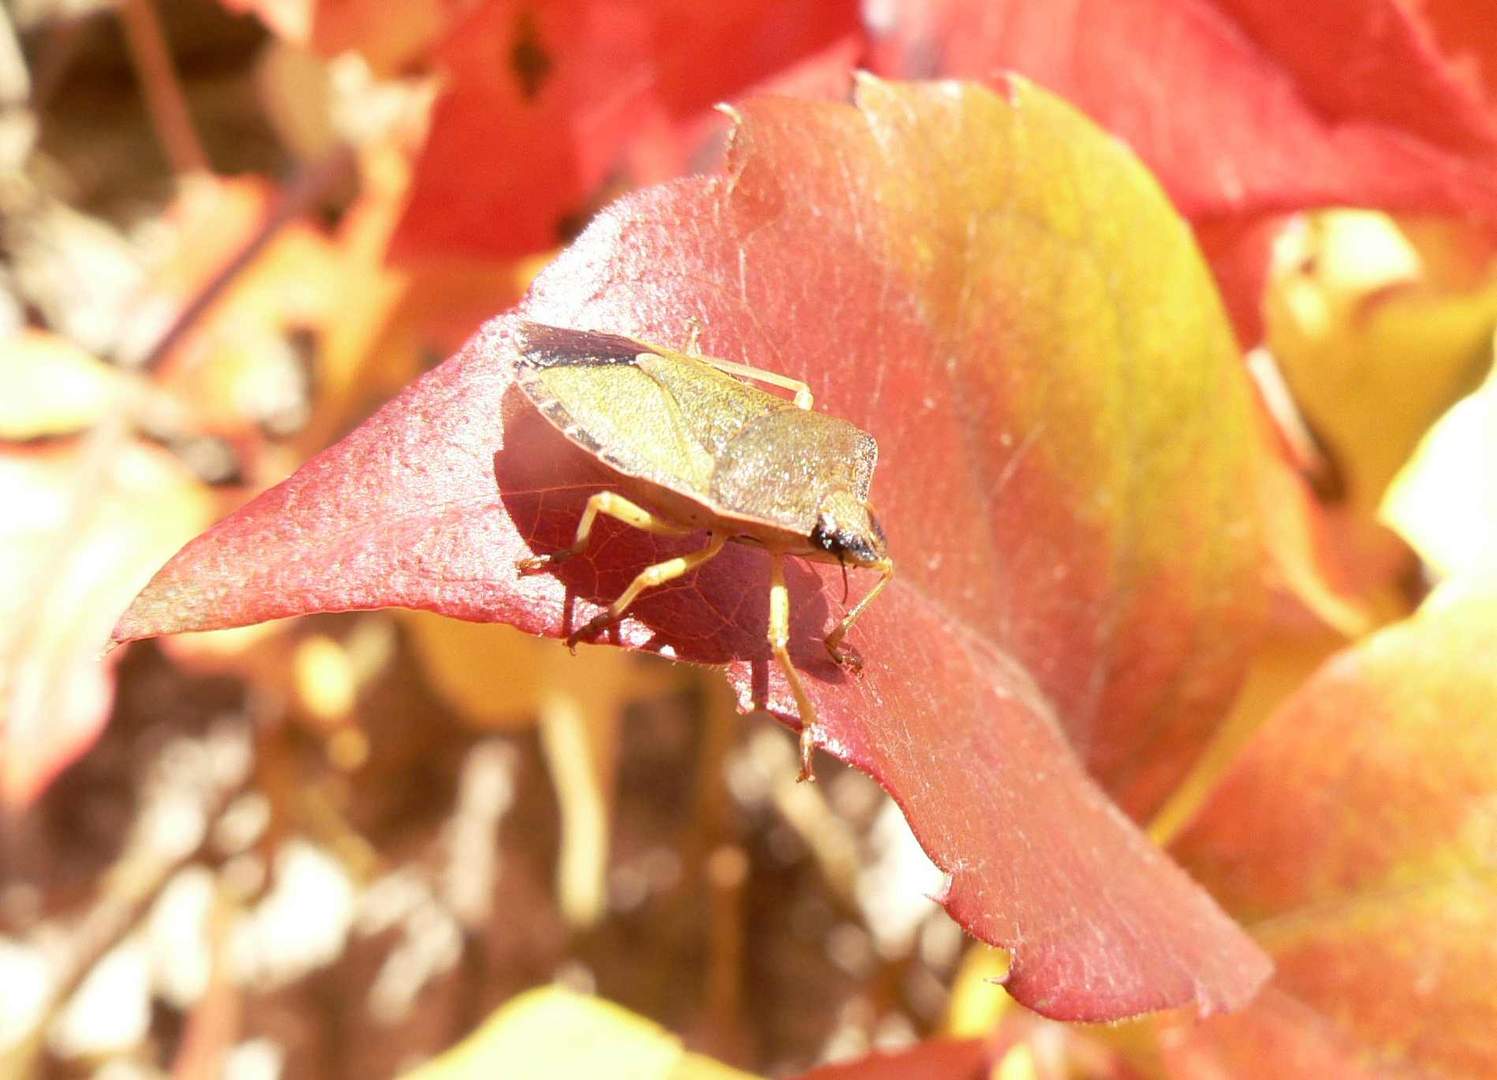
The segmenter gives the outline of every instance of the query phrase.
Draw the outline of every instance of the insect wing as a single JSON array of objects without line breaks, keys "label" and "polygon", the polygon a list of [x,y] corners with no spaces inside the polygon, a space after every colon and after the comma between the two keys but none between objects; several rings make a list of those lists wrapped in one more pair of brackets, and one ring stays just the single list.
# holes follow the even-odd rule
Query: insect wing
[{"label": "insect wing", "polygon": [[696,358],[618,335],[530,324],[523,328],[519,382],[526,394],[564,435],[618,470],[703,501],[708,499],[715,458],[748,420],[784,404],[779,399],[721,373]]},{"label": "insect wing", "polygon": [[710,455],[693,439],[679,407],[667,391],[638,366],[637,359],[650,347],[615,335],[536,327],[526,331],[518,383],[543,414],[568,438],[619,471],[687,494],[704,493],[713,468]]}]

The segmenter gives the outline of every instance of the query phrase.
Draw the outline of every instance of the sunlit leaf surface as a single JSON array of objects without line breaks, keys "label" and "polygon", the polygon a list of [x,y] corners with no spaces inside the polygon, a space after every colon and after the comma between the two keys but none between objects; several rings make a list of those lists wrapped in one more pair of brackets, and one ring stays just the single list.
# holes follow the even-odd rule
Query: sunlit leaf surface
[{"label": "sunlit leaf surface", "polygon": [[[613,207],[541,277],[520,311],[529,319],[684,342],[692,318],[705,327],[703,349],[807,378],[823,407],[877,434],[884,459],[872,491],[902,573],[853,635],[868,664],[860,679],[833,667],[818,640],[841,605],[836,569],[794,573],[792,653],[808,677],[826,749],[874,774],[895,796],[933,860],[951,875],[944,904],[971,933],[1014,952],[1008,984],[1017,998],[1054,1017],[1107,1018],[1188,1002],[1207,1012],[1242,1003],[1267,973],[1261,957],[1201,891],[1145,841],[1103,788],[1138,813],[1156,806],[1197,754],[1240,677],[1259,612],[1259,559],[1250,489],[1261,442],[1229,328],[1186,229],[1128,153],[1054,98],[1016,81],[1003,96],[953,85],[906,87],[866,82],[856,106],[765,100],[745,109],[727,176],[648,190]],[[605,526],[591,552],[552,576],[517,578],[515,560],[565,543],[589,494],[614,482],[600,463],[561,438],[513,386],[514,322],[496,319],[463,351],[293,478],[190,545],[158,577],[117,627],[119,640],[315,611],[400,604],[562,636],[662,551],[691,547]],[[764,555],[736,546],[692,577],[641,601],[617,634],[621,643],[727,667],[743,699],[794,720],[794,703],[768,661]]]}]

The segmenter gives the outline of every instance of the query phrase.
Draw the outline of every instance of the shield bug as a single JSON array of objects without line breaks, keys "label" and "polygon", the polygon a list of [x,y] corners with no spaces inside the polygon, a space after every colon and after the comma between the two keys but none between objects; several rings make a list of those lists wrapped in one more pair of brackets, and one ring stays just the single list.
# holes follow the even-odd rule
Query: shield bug
[{"label": "shield bug", "polygon": [[[641,592],[682,576],[716,556],[729,540],[760,546],[770,555],[769,643],[795,697],[801,720],[801,779],[811,779],[815,713],[788,653],[789,604],[782,563],[787,555],[878,570],[882,577],[824,639],[833,659],[856,670],[861,661],[844,640],[851,627],[895,573],[883,533],[866,500],[878,453],[874,438],[844,420],[813,411],[811,389],[803,382],[729,361],[681,352],[619,335],[527,323],[520,327],[518,385],[563,436],[593,454],[618,475],[617,487],[591,496],[569,547],[519,561],[520,574],[536,573],[584,551],[600,513],[654,534],[679,535],[706,530],[709,539],[702,549],[646,567],[608,608],[568,637],[571,645],[620,619]],[[773,385],[794,392],[790,401],[743,380]]]}]

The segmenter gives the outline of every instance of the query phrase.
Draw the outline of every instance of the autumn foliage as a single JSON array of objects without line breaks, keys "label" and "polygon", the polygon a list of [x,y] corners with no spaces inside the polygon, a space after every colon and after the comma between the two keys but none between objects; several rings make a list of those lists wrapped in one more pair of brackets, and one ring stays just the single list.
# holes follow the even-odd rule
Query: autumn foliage
[{"label": "autumn foliage", "polygon": [[[204,20],[163,1],[125,0],[88,25],[120,26],[157,172],[113,174],[85,198],[87,120],[67,100],[99,91],[58,53],[62,22],[44,12],[12,25],[27,124],[0,222],[11,316],[0,352],[1,523],[0,871],[33,900],[0,908],[19,965],[59,926],[77,937],[0,1032],[18,1068],[150,1044],[157,1064],[193,1076],[267,1045],[290,1075],[365,1074],[592,1076],[1227,1076],[1480,1075],[1497,1069],[1491,809],[1497,790],[1497,421],[1490,375],[1497,324],[1497,82],[1479,0],[1332,0],[1305,10],[1259,0],[753,2],[226,0]],[[790,651],[817,711],[822,784],[796,786],[790,747],[802,717],[768,645],[768,557],[745,544],[654,592],[575,658],[561,645],[649,565],[701,546],[604,520],[586,553],[542,575],[517,575],[518,561],[568,544],[589,496],[625,481],[544,419],[515,383],[522,321],[613,332],[777,371],[879,441],[874,502],[899,574],[852,632],[862,670],[834,664],[820,639],[872,581],[828,564],[792,563]],[[157,962],[140,994],[176,1015],[172,1035],[147,1016],[114,1044],[85,1030],[89,986],[192,896],[194,977]],[[110,783],[129,791],[128,836],[94,842],[66,810]],[[252,88],[226,100],[193,74],[196,51],[255,60]],[[300,952],[274,918],[300,910]],[[92,284],[86,294],[56,285],[60,265]],[[187,840],[159,823],[189,805]]]}]

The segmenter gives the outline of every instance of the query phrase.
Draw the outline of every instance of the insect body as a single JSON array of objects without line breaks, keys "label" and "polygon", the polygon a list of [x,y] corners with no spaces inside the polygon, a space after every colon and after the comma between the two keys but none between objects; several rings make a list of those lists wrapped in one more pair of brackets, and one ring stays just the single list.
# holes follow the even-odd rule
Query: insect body
[{"label": "insect body", "polygon": [[[537,572],[584,551],[599,513],[652,533],[675,536],[706,529],[710,538],[703,549],[646,567],[608,609],[568,637],[571,644],[617,621],[643,591],[681,576],[716,556],[729,540],[764,546],[771,556],[769,642],[795,697],[801,718],[801,779],[810,779],[815,714],[788,653],[789,609],[782,562],[788,555],[879,570],[882,578],[824,639],[836,662],[859,667],[858,655],[842,642],[851,626],[894,575],[884,536],[866,501],[878,452],[873,438],[842,419],[812,411],[809,387],[797,380],[722,360],[693,355],[607,333],[525,324],[521,328],[519,385],[536,406],[568,438],[618,472],[631,497],[610,490],[591,497],[569,548],[519,561],[520,574]],[[794,391],[793,403],[734,377],[741,376]]]}]

